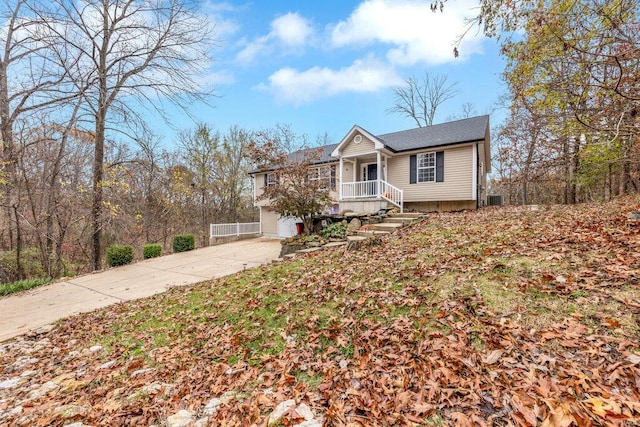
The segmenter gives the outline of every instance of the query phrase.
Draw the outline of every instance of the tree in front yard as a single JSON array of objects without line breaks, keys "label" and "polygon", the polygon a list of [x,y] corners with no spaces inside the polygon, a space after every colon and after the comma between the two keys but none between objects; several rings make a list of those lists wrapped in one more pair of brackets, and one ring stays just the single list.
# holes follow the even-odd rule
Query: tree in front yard
[{"label": "tree in front yard", "polygon": [[280,127],[274,131],[270,131],[258,133],[250,145],[250,154],[257,170],[263,170],[271,174],[262,194],[258,196],[256,200],[269,200],[269,206],[281,216],[300,218],[304,224],[305,233],[310,233],[313,229],[313,217],[324,210],[331,203],[330,190],[334,181],[331,176],[330,169],[317,167],[322,155],[322,149],[304,147],[293,152],[289,151],[295,141],[302,139],[294,134],[288,127]]}]

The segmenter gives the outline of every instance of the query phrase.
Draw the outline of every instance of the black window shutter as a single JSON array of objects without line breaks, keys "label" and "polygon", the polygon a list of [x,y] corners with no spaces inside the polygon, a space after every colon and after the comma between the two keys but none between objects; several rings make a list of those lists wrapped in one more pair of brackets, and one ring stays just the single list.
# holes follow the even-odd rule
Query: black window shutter
[{"label": "black window shutter", "polygon": [[444,151],[438,151],[440,152],[436,152],[436,182],[443,182],[444,180]]},{"label": "black window shutter", "polygon": [[268,184],[268,173],[265,173],[264,178],[264,186],[265,188]]},{"label": "black window shutter", "polygon": [[410,158],[410,184],[415,184],[417,181],[417,156],[415,155],[411,155]]}]

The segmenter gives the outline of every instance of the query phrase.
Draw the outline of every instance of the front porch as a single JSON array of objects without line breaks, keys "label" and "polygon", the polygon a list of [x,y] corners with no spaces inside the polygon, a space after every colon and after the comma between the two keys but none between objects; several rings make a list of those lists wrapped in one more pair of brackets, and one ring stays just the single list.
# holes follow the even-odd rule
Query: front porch
[{"label": "front porch", "polygon": [[370,213],[374,213],[384,209],[388,209],[390,205],[397,207],[402,213],[403,209],[403,191],[381,179],[362,181],[352,182],[344,182],[340,184],[339,195],[340,211],[349,210],[356,212]]},{"label": "front porch", "polygon": [[380,150],[376,150],[372,152],[360,153],[353,155],[339,155],[339,195],[340,211],[349,210],[356,212],[374,213],[392,207],[396,207],[403,212],[403,191],[386,181],[387,177],[388,155]]}]

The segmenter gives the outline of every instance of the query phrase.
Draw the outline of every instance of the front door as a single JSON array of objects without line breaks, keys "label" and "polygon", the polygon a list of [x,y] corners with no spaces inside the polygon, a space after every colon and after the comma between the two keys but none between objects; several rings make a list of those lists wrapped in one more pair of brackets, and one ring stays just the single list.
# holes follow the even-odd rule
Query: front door
[{"label": "front door", "polygon": [[374,163],[366,165],[365,177],[365,181],[370,181],[366,183],[366,195],[371,196],[377,196],[377,165],[378,164]]},{"label": "front door", "polygon": [[371,181],[377,180],[377,164],[368,164],[367,167],[367,173],[366,180]]}]

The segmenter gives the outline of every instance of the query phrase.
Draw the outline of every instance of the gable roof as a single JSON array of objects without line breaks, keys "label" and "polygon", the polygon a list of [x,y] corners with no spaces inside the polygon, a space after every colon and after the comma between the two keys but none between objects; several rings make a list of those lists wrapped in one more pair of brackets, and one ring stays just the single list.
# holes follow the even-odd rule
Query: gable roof
[{"label": "gable roof", "polygon": [[[311,150],[321,150],[319,158],[314,160],[311,164],[319,164],[337,161],[342,147],[349,143],[353,136],[357,133],[363,134],[373,141],[376,149],[385,149],[395,153],[420,149],[459,144],[484,140],[489,129],[489,115],[483,115],[434,125],[379,135],[374,135],[355,124],[340,143],[305,149],[294,152],[288,155],[289,159],[294,160],[300,156],[304,156]],[[272,167],[265,169],[257,169],[249,173],[263,172],[276,169]]]},{"label": "gable roof", "polygon": [[[287,155],[287,160],[294,162],[304,159],[307,155],[314,154],[313,161],[310,162],[311,165],[317,165],[335,161],[338,160],[330,155],[339,144],[330,144],[324,146],[312,147],[298,150]],[[268,166],[255,168],[248,173],[250,174],[254,174],[262,172],[267,172],[275,170],[280,167],[272,165]],[[318,150],[318,155],[316,159],[315,151]]]},{"label": "gable roof", "polygon": [[484,115],[435,125],[380,135],[376,137],[387,147],[393,151],[397,152],[470,142],[484,140],[489,124],[489,115]]}]

